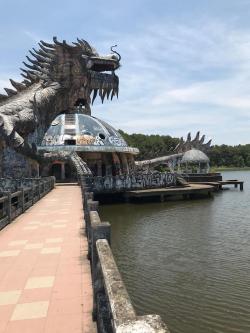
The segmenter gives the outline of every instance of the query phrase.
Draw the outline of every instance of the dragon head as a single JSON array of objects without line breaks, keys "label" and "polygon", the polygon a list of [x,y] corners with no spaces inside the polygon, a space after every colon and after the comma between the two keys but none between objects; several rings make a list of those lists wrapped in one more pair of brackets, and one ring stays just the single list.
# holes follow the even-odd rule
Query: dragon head
[{"label": "dragon head", "polygon": [[100,56],[90,44],[84,40],[79,39],[72,45],[67,44],[66,41],[60,42],[54,36],[52,44],[42,41],[39,44],[40,49],[29,51],[33,58],[27,56],[29,63],[23,62],[27,69],[20,69],[23,71],[22,76],[25,78],[24,83],[27,85],[37,82],[41,82],[44,88],[54,84],[59,84],[64,96],[67,95],[67,106],[68,110],[73,110],[76,105],[80,105],[85,108],[85,113],[90,113],[90,104],[93,103],[98,94],[103,102],[105,98],[112,98],[116,95],[118,97],[119,80],[115,72],[120,66],[121,56],[113,49],[115,46],[110,47],[112,54],[105,56]]}]

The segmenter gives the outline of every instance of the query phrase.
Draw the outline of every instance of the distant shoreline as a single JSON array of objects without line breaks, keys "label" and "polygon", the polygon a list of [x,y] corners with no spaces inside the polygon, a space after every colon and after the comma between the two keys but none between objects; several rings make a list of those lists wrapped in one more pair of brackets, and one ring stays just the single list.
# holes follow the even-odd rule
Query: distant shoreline
[{"label": "distant shoreline", "polygon": [[250,167],[228,167],[224,166],[226,167],[211,167],[210,172],[214,172],[229,171],[246,171],[250,170]]}]

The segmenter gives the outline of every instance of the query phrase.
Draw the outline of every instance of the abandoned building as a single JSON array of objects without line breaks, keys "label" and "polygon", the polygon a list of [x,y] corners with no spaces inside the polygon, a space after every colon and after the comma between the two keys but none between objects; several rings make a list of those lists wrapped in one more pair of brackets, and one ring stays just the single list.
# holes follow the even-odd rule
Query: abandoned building
[{"label": "abandoned building", "polygon": [[180,161],[179,168],[178,172],[183,173],[199,173],[206,174],[208,173],[210,168],[209,163],[209,159],[207,155],[203,152],[200,150],[193,148],[184,153],[184,154]]},{"label": "abandoned building", "polygon": [[[73,114],[63,114],[58,116],[52,123],[45,135],[41,145],[38,148],[39,151],[46,152],[75,151],[88,166],[94,176],[114,176],[124,174],[129,174],[134,168],[134,156],[140,152],[137,148],[129,147],[118,131],[104,121],[86,114],[75,113]],[[70,164],[64,161],[53,160],[44,172],[48,175],[54,175],[58,180],[71,179],[75,178],[74,170],[71,168]]]}]

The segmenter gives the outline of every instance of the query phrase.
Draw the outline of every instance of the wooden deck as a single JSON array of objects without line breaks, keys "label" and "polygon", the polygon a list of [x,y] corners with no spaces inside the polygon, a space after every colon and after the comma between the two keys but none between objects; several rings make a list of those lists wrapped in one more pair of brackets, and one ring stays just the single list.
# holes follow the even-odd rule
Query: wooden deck
[{"label": "wooden deck", "polygon": [[130,191],[126,192],[126,199],[133,198],[154,197],[158,197],[163,201],[169,197],[176,197],[180,196],[184,198],[188,198],[196,196],[211,196],[212,192],[214,191],[214,187],[210,185],[196,184],[190,184],[189,186],[183,187],[174,187],[162,188],[150,189],[142,190]]},{"label": "wooden deck", "polygon": [[61,186],[57,187],[0,232],[0,333],[54,333],[58,332],[63,333],[75,332],[88,333],[96,332],[95,325],[92,321],[92,285],[89,261],[87,259],[87,240],[84,234],[83,213],[80,186],[70,186]]},{"label": "wooden deck", "polygon": [[239,184],[239,186],[241,191],[243,191],[244,186],[244,182],[243,181],[235,180],[226,180],[222,181],[219,181],[219,183],[221,186],[226,185],[234,185],[235,188],[237,188]]}]

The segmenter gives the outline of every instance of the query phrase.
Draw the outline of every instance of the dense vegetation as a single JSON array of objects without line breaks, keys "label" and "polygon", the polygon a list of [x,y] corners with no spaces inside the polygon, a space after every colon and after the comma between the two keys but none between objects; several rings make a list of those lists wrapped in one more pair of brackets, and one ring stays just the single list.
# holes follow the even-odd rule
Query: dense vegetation
[{"label": "dense vegetation", "polygon": [[209,155],[211,163],[212,166],[216,166],[221,167],[219,166],[234,167],[250,167],[250,144],[243,145],[231,146],[226,145],[222,144],[224,145],[216,145],[211,148],[211,150],[208,155]]},{"label": "dense vegetation", "polygon": [[171,151],[175,148],[179,141],[179,138],[173,138],[170,136],[151,135],[137,134],[131,134],[131,135],[126,133],[121,130],[118,130],[128,144],[130,146],[138,148],[140,150],[140,154],[137,157],[137,159],[142,160],[149,159],[161,156],[168,155],[170,151]]},{"label": "dense vegetation", "polygon": [[[179,138],[172,138],[171,136],[155,135],[132,134],[128,134],[120,130],[120,133],[130,146],[139,148],[140,153],[136,159],[142,160],[167,155],[171,152],[178,143],[179,142]],[[230,146],[226,145],[216,145],[212,147],[208,154],[210,158],[211,166],[216,167],[250,167],[250,143],[245,145]]]}]

